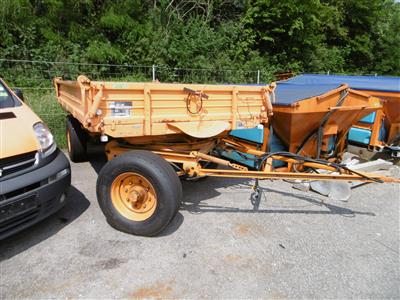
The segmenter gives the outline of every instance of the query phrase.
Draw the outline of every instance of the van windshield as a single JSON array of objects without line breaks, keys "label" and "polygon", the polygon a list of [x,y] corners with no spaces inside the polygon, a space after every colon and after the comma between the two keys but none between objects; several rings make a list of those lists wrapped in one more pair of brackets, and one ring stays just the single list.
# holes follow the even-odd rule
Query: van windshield
[{"label": "van windshield", "polygon": [[2,83],[0,80],[0,109],[5,108],[13,107],[18,106],[20,105],[19,101],[12,95]]}]

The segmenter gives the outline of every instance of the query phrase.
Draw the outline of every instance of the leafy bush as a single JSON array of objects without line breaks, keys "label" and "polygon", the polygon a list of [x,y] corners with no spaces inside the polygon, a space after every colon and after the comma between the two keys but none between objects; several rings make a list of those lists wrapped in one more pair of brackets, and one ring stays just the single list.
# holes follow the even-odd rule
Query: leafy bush
[{"label": "leafy bush", "polygon": [[317,71],[400,74],[399,55],[400,3],[390,0],[298,0],[276,1],[268,0],[244,1],[230,0],[202,1],[173,1],[161,0],[153,1],[125,0],[112,1],[102,0],[72,0],[38,1],[16,0],[12,1],[0,1],[0,58],[58,61],[87,62],[119,64],[124,63],[135,65],[164,65],[171,68],[243,69],[257,65],[256,69],[279,69],[284,70],[291,69],[308,72]]}]

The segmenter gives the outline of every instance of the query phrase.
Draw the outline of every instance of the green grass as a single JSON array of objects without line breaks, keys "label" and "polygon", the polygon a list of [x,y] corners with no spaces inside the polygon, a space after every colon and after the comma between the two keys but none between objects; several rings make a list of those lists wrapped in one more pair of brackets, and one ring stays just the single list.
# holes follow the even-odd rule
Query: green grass
[{"label": "green grass", "polygon": [[65,122],[67,113],[61,108],[57,101],[53,90],[31,90],[27,89],[23,91],[24,93],[25,103],[29,105],[32,109],[43,121],[48,126],[55,138],[58,146],[62,149],[66,147],[65,130]]}]

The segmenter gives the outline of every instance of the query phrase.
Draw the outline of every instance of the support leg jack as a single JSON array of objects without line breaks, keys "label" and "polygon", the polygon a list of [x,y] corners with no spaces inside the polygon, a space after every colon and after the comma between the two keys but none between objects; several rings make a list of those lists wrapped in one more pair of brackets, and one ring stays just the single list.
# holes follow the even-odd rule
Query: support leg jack
[{"label": "support leg jack", "polygon": [[259,179],[255,179],[255,183],[253,187],[252,186],[253,191],[250,198],[253,208],[254,211],[258,211],[259,208],[262,195],[262,189],[259,185]]}]

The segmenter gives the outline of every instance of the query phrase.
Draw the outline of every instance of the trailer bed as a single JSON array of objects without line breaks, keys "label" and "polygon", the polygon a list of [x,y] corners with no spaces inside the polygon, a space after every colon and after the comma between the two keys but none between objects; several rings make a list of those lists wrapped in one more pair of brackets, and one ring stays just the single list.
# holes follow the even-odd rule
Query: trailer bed
[{"label": "trailer bed", "polygon": [[103,134],[116,138],[155,136],[160,136],[183,134],[198,138],[210,138],[238,128],[249,128],[268,122],[268,114],[273,113],[267,109],[271,108],[269,96],[271,89],[269,85],[262,86],[179,84],[169,84],[153,82],[114,82],[92,81],[84,76],[79,76],[77,81],[66,81],[59,78],[54,79],[57,98],[62,107],[81,123],[86,130],[93,134]]}]

